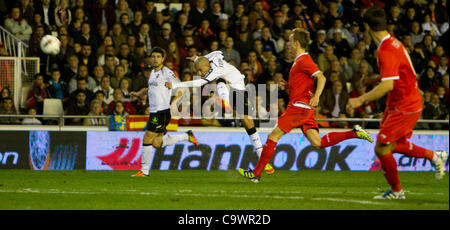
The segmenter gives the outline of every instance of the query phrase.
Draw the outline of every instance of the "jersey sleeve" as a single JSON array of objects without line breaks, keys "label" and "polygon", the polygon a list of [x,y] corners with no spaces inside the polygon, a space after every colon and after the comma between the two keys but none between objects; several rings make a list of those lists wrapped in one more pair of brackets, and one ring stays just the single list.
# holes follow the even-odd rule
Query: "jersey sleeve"
[{"label": "jersey sleeve", "polygon": [[381,81],[390,80],[396,80],[400,78],[399,75],[399,70],[400,62],[398,58],[396,58],[396,56],[389,52],[380,50],[378,53],[378,60],[380,75]]},{"label": "jersey sleeve", "polygon": [[309,56],[307,59],[306,57],[302,64],[302,71],[308,76],[312,78],[314,78],[317,73],[321,72],[320,70],[314,62]]}]

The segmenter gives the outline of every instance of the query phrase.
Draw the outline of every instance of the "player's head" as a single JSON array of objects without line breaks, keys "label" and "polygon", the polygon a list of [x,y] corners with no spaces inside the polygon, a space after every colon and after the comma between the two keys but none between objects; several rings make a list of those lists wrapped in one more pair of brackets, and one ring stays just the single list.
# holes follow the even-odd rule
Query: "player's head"
[{"label": "player's head", "polygon": [[369,31],[377,32],[386,30],[387,26],[387,17],[386,13],[383,9],[376,7],[375,8],[371,8],[365,12],[363,19],[364,23],[368,25]]},{"label": "player's head", "polygon": [[297,28],[293,30],[292,30],[291,34],[289,37],[289,42],[291,46],[294,50],[302,49],[306,51],[310,42],[310,35],[308,31],[302,28]]},{"label": "player's head", "polygon": [[159,47],[154,47],[151,51],[150,55],[151,57],[151,64],[153,68],[157,68],[163,65],[165,58],[166,54],[165,50]]},{"label": "player's head", "polygon": [[198,74],[203,77],[204,76],[210,71],[210,63],[208,59],[204,57],[199,57],[195,62],[195,68]]}]

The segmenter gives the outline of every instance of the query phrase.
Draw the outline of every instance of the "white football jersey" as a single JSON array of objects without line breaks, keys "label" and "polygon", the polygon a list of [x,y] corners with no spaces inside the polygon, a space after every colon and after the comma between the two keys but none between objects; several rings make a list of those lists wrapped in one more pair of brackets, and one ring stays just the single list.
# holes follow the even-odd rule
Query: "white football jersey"
[{"label": "white football jersey", "polygon": [[160,111],[170,109],[170,103],[173,89],[168,89],[165,85],[166,82],[179,82],[179,79],[175,75],[173,71],[165,66],[158,71],[152,70],[150,77],[148,81],[148,97],[150,113],[154,113]]},{"label": "white football jersey", "polygon": [[223,61],[223,56],[221,51],[215,51],[204,56],[210,61],[210,71],[202,78],[209,82],[213,81],[219,78],[221,78],[227,81],[230,87],[239,90],[245,90],[245,85],[244,81],[245,77],[238,69],[224,60]]}]

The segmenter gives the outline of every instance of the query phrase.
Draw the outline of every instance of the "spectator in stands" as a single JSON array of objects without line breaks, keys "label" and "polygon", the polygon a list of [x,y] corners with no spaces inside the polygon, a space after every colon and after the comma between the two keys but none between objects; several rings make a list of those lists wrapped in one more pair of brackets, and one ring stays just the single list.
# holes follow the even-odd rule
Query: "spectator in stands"
[{"label": "spectator in stands", "polygon": [[335,31],[334,29],[333,39],[330,40],[329,43],[334,46],[335,50],[334,49],[334,54],[339,58],[343,56],[347,57],[349,54],[351,49],[349,43],[342,35],[343,33],[341,29],[336,29]]},{"label": "spectator in stands", "polygon": [[[67,108],[65,112],[66,115],[77,115],[84,116],[88,114],[90,110],[89,106],[89,102],[87,100],[87,96],[85,92],[83,91],[78,91],[76,95],[75,96],[75,100],[70,100],[68,104]],[[68,125],[81,125],[84,123],[83,122],[82,118],[72,118],[67,120]]]},{"label": "spectator in stands", "polygon": [[233,60],[236,64],[238,66],[240,65],[241,59],[239,52],[237,51],[233,48],[234,44],[234,41],[232,37],[230,36],[226,38],[225,47],[219,50],[222,51],[224,58],[224,60],[230,62],[228,61]]},{"label": "spectator in stands", "polygon": [[127,0],[120,0],[116,3],[116,7],[115,13],[116,17],[116,21],[120,21],[121,16],[124,14],[126,14],[129,18],[131,20],[135,19],[133,18],[134,14],[131,8],[130,9]]},{"label": "spectator in stands", "polygon": [[[87,82],[87,86],[86,87],[89,91],[93,91],[96,86],[96,84],[95,79],[88,75],[89,73],[88,68],[86,65],[82,64],[83,65],[79,65],[77,73],[77,75],[76,75],[69,80],[68,86],[68,90],[69,94],[71,94],[78,89],[80,89],[78,84],[79,84],[78,80],[81,79],[85,79],[85,82]],[[89,99],[91,99],[91,96],[93,95],[89,95],[89,93],[87,93]]]},{"label": "spectator in stands", "polygon": [[111,87],[115,89],[120,87],[120,83],[121,79],[126,79],[130,82],[132,82],[132,79],[125,76],[125,70],[123,66],[121,65],[116,66],[114,73],[115,72],[114,76],[111,79]]},{"label": "spectator in stands", "polygon": [[337,118],[341,118],[346,115],[346,107],[348,102],[349,96],[344,90],[343,92],[343,86],[341,81],[333,81],[332,85],[332,89],[325,90],[321,97],[321,105],[323,113],[327,115],[328,117]]},{"label": "spectator in stands", "polygon": [[11,10],[11,14],[6,18],[4,22],[5,26],[6,29],[19,39],[25,42],[25,43],[29,43],[28,42],[33,31],[32,32],[32,27],[28,24],[27,20],[22,17],[20,7],[18,6],[13,6]]},{"label": "spectator in stands", "polygon": [[42,16],[42,21],[45,26],[46,26],[47,30],[55,30],[56,28],[54,11],[55,7],[54,4],[51,4],[51,0],[42,0],[36,5],[35,9],[35,13],[40,13],[38,14]]},{"label": "spectator in stands", "polygon": [[155,40],[155,45],[160,47],[164,49],[164,50],[168,50],[169,44],[172,42],[176,42],[176,40],[172,33],[172,28],[170,24],[171,23],[164,23],[162,26],[162,30],[160,34]]},{"label": "spectator in stands", "polygon": [[[101,101],[95,99],[91,101],[90,106],[90,112],[86,115],[91,116],[104,116],[104,114],[102,112]],[[95,117],[90,117],[88,118],[84,118],[83,123],[84,126],[103,126],[107,125],[106,120],[105,118]]]},{"label": "spectator in stands", "polygon": [[129,78],[122,78],[119,83],[119,87],[122,91],[124,100],[130,101],[131,97],[130,95],[131,89],[132,84],[131,83],[128,79]]},{"label": "spectator in stands", "polygon": [[[4,106],[0,107],[0,114],[5,115],[14,115],[18,114],[14,105],[14,102],[12,98],[8,97],[3,99],[3,105]],[[20,124],[20,120],[17,118],[13,116],[9,117],[0,117],[0,124]]]},{"label": "spectator in stands", "polygon": [[104,24],[108,26],[110,28],[115,21],[116,17],[114,7],[108,3],[108,0],[98,0],[97,2],[90,6],[92,19],[95,24],[95,25]]},{"label": "spectator in stands", "polygon": [[269,25],[267,26],[272,26],[273,21],[272,18],[268,12],[263,9],[263,4],[261,0],[257,0],[253,2],[253,6],[248,16],[249,20],[250,28],[251,30],[255,30],[256,29],[256,25],[257,19],[263,19],[264,24]]},{"label": "spectator in stands", "polygon": [[111,30],[111,36],[115,45],[115,52],[113,53],[118,53],[120,48],[119,44],[125,43],[127,42],[127,38],[126,34],[124,34],[122,30],[122,25],[121,27],[120,23],[114,23]]},{"label": "spectator in stands", "polygon": [[149,54],[152,48],[154,40],[153,39],[150,35],[149,33],[150,29],[150,27],[148,23],[142,23],[140,27],[136,37],[138,41],[144,44],[144,52],[147,54]]},{"label": "spectator in stands", "polygon": [[79,59],[78,59],[77,55],[73,54],[67,57],[67,64],[63,71],[62,72],[61,77],[63,81],[68,82],[69,82],[71,78],[76,76],[78,72]]},{"label": "spectator in stands", "polygon": [[104,99],[104,95],[103,91],[100,90],[98,91],[94,94],[94,99],[100,101],[101,105],[101,112],[104,114],[106,114],[108,110],[108,103],[107,105]]},{"label": "spectator in stands", "polygon": [[422,42],[425,34],[423,33],[420,25],[419,22],[415,21],[413,23],[412,21],[411,28],[409,33],[411,36],[411,41],[413,46],[414,46],[419,43]]},{"label": "spectator in stands", "polygon": [[427,33],[431,34],[434,38],[434,39],[438,40],[441,35],[440,29],[438,27],[434,22],[432,22],[430,14],[426,14],[424,17],[424,21],[421,26],[422,30],[426,33]]},{"label": "spectator in stands", "polygon": [[59,5],[55,8],[54,12],[55,16],[55,22],[56,26],[61,27],[59,26],[65,25],[67,26],[71,24],[72,20],[72,15],[69,6],[69,1],[67,0],[60,0]]},{"label": "spectator in stands", "polygon": [[26,102],[26,108],[35,107],[37,107],[38,110],[38,114],[42,114],[43,110],[43,104],[44,100],[48,95],[46,86],[44,82],[44,75],[40,73],[39,73],[35,75],[35,80],[33,84],[32,88],[29,93]]},{"label": "spectator in stands", "polygon": [[80,91],[84,92],[86,96],[86,102],[89,103],[93,99],[94,95],[93,91],[89,90],[88,85],[87,79],[85,78],[76,78],[77,86],[76,90],[71,93],[70,96],[70,100],[75,100],[75,98]]},{"label": "spectator in stands", "polygon": [[68,92],[67,87],[68,89],[67,83],[62,80],[61,79],[61,74],[59,69],[58,68],[54,68],[51,72],[51,78],[49,81],[47,89],[48,89],[48,98],[56,98],[61,99],[65,104],[69,98],[68,96]]},{"label": "spectator in stands", "polygon": [[[42,122],[38,119],[35,117],[27,117],[22,120],[22,125],[42,125]],[[35,107],[29,107],[27,111],[27,115],[37,115],[37,108]]]},{"label": "spectator in stands", "polygon": [[324,72],[330,68],[331,64],[332,61],[337,60],[338,60],[337,56],[334,53],[334,48],[332,45],[328,45],[325,49],[325,52],[319,55],[318,58],[318,66],[321,71]]},{"label": "spectator in stands", "polygon": [[129,114],[133,115],[136,114],[136,111],[132,104],[128,101],[125,100],[124,97],[122,90],[119,88],[115,88],[114,91],[114,100],[109,103],[108,108],[108,114],[112,114],[113,113],[115,104],[119,101],[122,102],[125,108],[125,111]]},{"label": "spectator in stands", "polygon": [[[439,97],[437,94],[433,93],[431,96],[431,100],[430,102],[425,104],[425,107],[422,114],[424,120],[425,119],[430,119],[434,120],[445,119],[448,113],[448,109],[445,105],[441,104]],[[437,130],[441,129],[442,125],[438,123],[430,123],[429,125],[430,129]]]},{"label": "spectator in stands", "polygon": [[114,100],[114,92],[113,88],[110,85],[110,78],[107,76],[103,76],[101,80],[100,85],[98,86],[94,89],[94,93],[96,93],[98,91],[103,91],[105,100],[106,103],[108,104],[112,101]]},{"label": "spectator in stands", "polygon": [[125,111],[125,108],[123,102],[119,101],[114,105],[114,107],[110,117],[110,130],[113,131],[125,131],[126,129],[126,118],[129,114]]},{"label": "spectator in stands", "polygon": [[313,58],[316,60],[320,54],[324,53],[326,48],[328,45],[328,43],[326,41],[326,34],[325,30],[319,30],[316,34],[316,39],[313,40],[310,46],[310,52]]},{"label": "spectator in stands", "polygon": [[195,2],[195,6],[193,7],[192,8],[189,13],[188,18],[189,23],[193,25],[200,25],[203,20],[207,20],[210,21],[211,19],[211,13],[207,8],[206,0],[198,0]]},{"label": "spectator in stands", "polygon": [[11,92],[9,88],[10,87],[5,87],[1,89],[0,96],[0,109],[3,105],[4,101],[6,98],[10,98],[12,97]]},{"label": "spectator in stands", "polygon": [[[371,118],[373,115],[373,111],[374,113],[375,106],[374,102],[368,102],[370,103],[365,103],[365,104],[357,108],[356,109],[355,113],[355,117],[364,118]],[[361,82],[356,82],[355,89],[349,94],[350,98],[353,98],[358,97],[362,95],[367,92],[366,91],[367,87]]]},{"label": "spectator in stands", "polygon": [[89,44],[82,44],[81,52],[80,52],[79,56],[79,60],[82,65],[86,65],[88,69],[89,73],[93,73],[92,72],[94,68],[97,64],[97,59],[96,57],[92,55],[92,46]]},{"label": "spectator in stands", "polygon": [[419,88],[423,91],[428,91],[435,92],[439,84],[439,80],[437,77],[433,67],[429,66],[424,73],[420,76],[418,84],[419,84]]}]

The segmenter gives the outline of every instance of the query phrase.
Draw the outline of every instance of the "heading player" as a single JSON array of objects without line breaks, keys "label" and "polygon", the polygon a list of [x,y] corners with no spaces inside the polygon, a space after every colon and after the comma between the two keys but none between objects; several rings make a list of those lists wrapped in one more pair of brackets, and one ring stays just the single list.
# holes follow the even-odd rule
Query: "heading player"
[{"label": "heading player", "polygon": [[[170,105],[173,91],[165,87],[165,82],[179,82],[172,70],[171,70],[163,65],[166,55],[165,50],[159,47],[156,47],[151,50],[151,64],[152,70],[148,82],[148,88],[144,88],[137,92],[131,92],[129,96],[136,97],[143,95],[147,90],[148,94],[149,106],[150,112],[146,130],[143,139],[143,147],[141,159],[142,169],[135,174],[131,176],[136,177],[148,176],[154,153],[154,148],[158,148],[176,144],[177,143],[183,141],[189,141],[198,147],[198,143],[191,130],[190,130],[183,134],[173,135],[165,135],[167,132],[166,127],[169,123],[171,118]],[[174,99],[175,100],[182,96],[182,92],[179,92]]]},{"label": "heading player", "polygon": [[386,109],[382,118],[375,148],[375,152],[381,163],[384,175],[391,187],[387,192],[379,196],[375,196],[374,199],[405,199],[405,195],[399,180],[396,161],[393,156],[393,153],[400,153],[410,157],[425,158],[431,161],[436,170],[435,179],[441,179],[444,175],[444,165],[448,155],[446,151],[432,151],[415,145],[406,140],[412,136],[413,129],[421,115],[422,107],[422,97],[419,91],[415,71],[408,53],[402,43],[390,35],[386,29],[387,17],[385,11],[379,8],[371,8],[364,14],[364,22],[368,28],[369,33],[373,40],[378,46],[377,54],[379,70],[380,70],[381,83],[371,91],[357,98],[350,99],[348,104],[349,108],[356,108],[367,102],[376,100],[387,94]]},{"label": "heading player", "polygon": [[[303,29],[295,28],[289,37],[288,47],[296,52],[296,57],[289,73],[288,88],[289,86],[289,103],[284,113],[278,118],[277,125],[269,135],[266,143],[263,149],[262,155],[257,165],[254,170],[249,170],[239,169],[238,171],[241,175],[255,183],[260,181],[262,169],[272,158],[275,152],[275,148],[279,139],[296,127],[300,127],[312,145],[317,149],[329,147],[347,139],[354,138],[364,139],[372,142],[370,135],[357,124],[353,130],[342,132],[331,132],[320,138],[318,130],[318,125],[314,117],[314,109],[319,103],[319,99],[325,85],[326,79],[307,52],[307,48],[310,41],[309,32]],[[317,85],[316,90],[313,94],[314,88],[314,80],[317,79]]]},{"label": "heading player", "polygon": [[[231,101],[229,96],[230,92],[225,83],[229,85],[232,93],[236,91],[236,95],[244,95],[244,106],[237,106],[238,99],[236,103],[232,103],[232,107],[236,109],[236,113],[243,116],[243,124],[250,138],[258,156],[261,157],[262,148],[262,144],[253,120],[251,116],[249,116],[249,109],[254,111],[254,109],[249,102],[245,84],[245,76],[241,74],[238,69],[224,60],[221,51],[214,51],[204,56],[196,57],[197,56],[188,58],[195,62],[195,69],[202,78],[197,80],[182,82],[167,82],[166,86],[170,89],[193,87],[200,87],[217,79],[217,91],[220,97],[226,101]],[[269,164],[265,166],[266,173],[273,174],[275,169]]]}]

